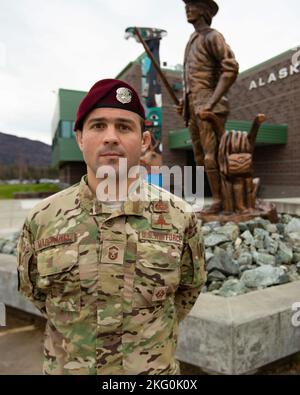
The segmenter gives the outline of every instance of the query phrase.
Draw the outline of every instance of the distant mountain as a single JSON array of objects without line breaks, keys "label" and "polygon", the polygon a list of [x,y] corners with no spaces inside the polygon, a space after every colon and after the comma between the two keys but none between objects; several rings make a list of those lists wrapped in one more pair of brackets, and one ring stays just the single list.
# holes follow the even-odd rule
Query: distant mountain
[{"label": "distant mountain", "polygon": [[0,131],[0,164],[5,165],[23,164],[28,166],[37,167],[48,167],[51,163],[51,146],[44,143],[38,141],[34,141],[26,138],[20,138],[16,136],[2,133]]}]

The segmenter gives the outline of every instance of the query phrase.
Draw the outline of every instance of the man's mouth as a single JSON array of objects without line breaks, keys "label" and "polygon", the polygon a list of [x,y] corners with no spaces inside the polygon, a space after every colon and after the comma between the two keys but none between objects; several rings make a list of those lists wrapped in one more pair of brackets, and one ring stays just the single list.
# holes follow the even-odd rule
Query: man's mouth
[{"label": "man's mouth", "polygon": [[107,152],[100,155],[102,157],[120,157],[124,156],[120,154],[115,152]]}]

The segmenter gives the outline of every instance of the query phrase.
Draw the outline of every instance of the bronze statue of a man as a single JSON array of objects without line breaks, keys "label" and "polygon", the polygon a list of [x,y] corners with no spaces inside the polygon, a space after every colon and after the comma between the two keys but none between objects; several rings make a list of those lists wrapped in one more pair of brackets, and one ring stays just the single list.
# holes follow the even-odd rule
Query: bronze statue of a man
[{"label": "bronze statue of a man", "polygon": [[218,149],[218,139],[211,123],[200,119],[199,114],[204,111],[210,111],[217,115],[221,123],[225,125],[229,112],[229,103],[225,95],[237,78],[239,67],[233,52],[226,42],[222,34],[210,27],[213,18],[218,12],[218,5],[212,0],[183,0],[186,4],[186,13],[188,22],[194,25],[195,31],[191,36],[185,51],[184,66],[184,92],[182,102],[177,111],[182,114],[190,130],[196,164],[200,167],[204,165],[208,178],[214,203],[205,211],[209,214],[216,214],[222,210],[220,173],[217,159]]}]

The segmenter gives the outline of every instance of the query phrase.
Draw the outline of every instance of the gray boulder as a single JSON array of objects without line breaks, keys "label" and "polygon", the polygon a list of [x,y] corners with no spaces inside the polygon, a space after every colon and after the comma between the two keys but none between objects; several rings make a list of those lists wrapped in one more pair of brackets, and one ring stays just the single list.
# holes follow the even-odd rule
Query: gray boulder
[{"label": "gray boulder", "polygon": [[267,232],[272,234],[273,233],[277,233],[278,229],[277,231],[277,227],[276,224],[270,224],[272,223],[268,224],[267,223],[266,230]]},{"label": "gray boulder", "polygon": [[264,247],[267,252],[273,255],[275,255],[278,249],[279,243],[271,237],[267,235],[264,240]]},{"label": "gray boulder", "polygon": [[247,224],[243,222],[244,223],[239,223],[240,234],[241,233],[242,233],[248,230],[249,230]]},{"label": "gray boulder", "polygon": [[239,266],[237,262],[231,258],[231,257],[227,252],[222,249],[217,247],[214,252],[215,253],[215,257],[220,261],[222,267],[221,271],[227,275],[232,275],[234,276],[239,275],[240,271],[239,270]]},{"label": "gray boulder", "polygon": [[222,234],[216,234],[212,233],[214,234],[209,234],[208,236],[204,237],[205,247],[214,247],[226,242],[230,241],[230,240],[226,235]]},{"label": "gray boulder", "polygon": [[257,266],[251,265],[244,265],[240,267],[240,272],[242,273],[246,271],[247,270],[252,270],[257,268]]},{"label": "gray boulder", "polygon": [[252,264],[253,260],[252,254],[248,252],[244,252],[239,256],[238,260],[238,264],[241,266],[247,266]]},{"label": "gray boulder", "polygon": [[285,232],[285,225],[282,223],[277,223],[276,225],[278,233],[280,234],[284,234]]},{"label": "gray boulder", "polygon": [[259,240],[264,240],[269,234],[265,229],[257,228],[254,231],[254,237]]},{"label": "gray boulder", "polygon": [[260,253],[255,251],[253,253],[252,251],[252,256],[255,263],[260,266],[265,265],[275,265],[276,261],[275,262],[275,257],[269,254],[264,253]]},{"label": "gray boulder", "polygon": [[218,227],[220,227],[220,222],[216,221],[212,222],[210,222],[206,223],[206,227],[207,226],[212,230]]},{"label": "gray boulder", "polygon": [[280,241],[279,242],[279,243],[277,255],[281,261],[282,264],[289,264],[292,262],[293,256],[293,252],[292,248],[291,248],[284,243]]},{"label": "gray boulder", "polygon": [[214,292],[216,294],[223,297],[230,297],[239,295],[247,293],[250,290],[239,280],[235,279],[231,279],[231,280],[226,281],[220,289]]},{"label": "gray boulder", "polygon": [[300,232],[292,232],[287,234],[286,239],[293,247],[300,247]]},{"label": "gray boulder", "polygon": [[230,223],[229,223],[224,226],[213,229],[215,230],[213,231],[219,234],[223,234],[231,241],[235,241],[238,237],[240,232],[239,229],[238,225]]},{"label": "gray boulder", "polygon": [[245,222],[245,224],[250,232],[254,232],[254,231],[257,226],[256,222],[253,220]]},{"label": "gray boulder", "polygon": [[297,269],[296,265],[292,265],[289,267],[288,276],[291,282],[292,281],[299,281],[300,279],[300,275]]},{"label": "gray boulder", "polygon": [[287,214],[282,214],[280,218],[280,222],[286,225],[290,222],[292,222],[290,221],[294,218],[291,215]]},{"label": "gray boulder", "polygon": [[205,254],[205,259],[207,263],[214,257],[214,254],[212,252],[208,251],[206,251]]},{"label": "gray boulder", "polygon": [[277,240],[277,241],[283,238],[283,235],[282,235],[278,233],[273,233],[272,232],[271,237],[273,240]]},{"label": "gray boulder", "polygon": [[226,278],[226,276],[224,274],[217,270],[214,270],[208,274],[207,279],[207,280],[209,283],[215,281],[221,281],[221,282],[225,280]]},{"label": "gray boulder", "polygon": [[289,282],[289,278],[283,269],[278,267],[274,267],[270,265],[265,265],[253,270],[246,271],[242,274],[241,281],[245,287],[250,288],[258,289],[259,288],[265,288],[269,286],[275,285],[282,284]]},{"label": "gray boulder", "polygon": [[225,251],[220,248],[216,248],[215,250],[214,257],[210,259],[206,266],[206,270],[210,273],[216,270],[227,276],[231,275],[235,276],[239,275],[240,272],[238,263],[230,258],[226,251]]},{"label": "gray boulder", "polygon": [[221,288],[223,284],[222,282],[218,281],[213,281],[208,287],[208,292],[212,292],[217,290]]},{"label": "gray boulder", "polygon": [[211,231],[211,228],[207,226],[202,226],[201,229],[203,236],[207,236]]},{"label": "gray boulder", "polygon": [[246,245],[253,245],[255,244],[255,240],[253,236],[252,235],[248,229],[247,231],[245,231],[242,235],[241,233],[241,237],[244,241]]},{"label": "gray boulder", "polygon": [[300,232],[300,219],[296,218],[294,218],[286,225],[285,229],[285,233],[289,233]]},{"label": "gray boulder", "polygon": [[293,255],[292,263],[296,264],[300,262],[300,254],[299,252],[295,252]]},{"label": "gray boulder", "polygon": [[256,224],[256,228],[260,228],[266,230],[267,230],[268,225],[270,225],[270,221],[259,217],[258,217],[254,219],[254,221]]},{"label": "gray boulder", "polygon": [[14,253],[16,246],[15,242],[9,241],[8,240],[2,248],[2,252],[3,254],[7,254],[9,255]]},{"label": "gray boulder", "polygon": [[20,236],[20,232],[15,232],[11,234],[6,237],[7,240],[9,241],[16,242],[18,240]]},{"label": "gray boulder", "polygon": [[208,273],[213,272],[215,270],[219,271],[223,271],[223,267],[221,261],[218,257],[214,255],[207,263],[206,265],[206,269]]},{"label": "gray boulder", "polygon": [[1,253],[2,249],[6,243],[7,241],[3,239],[0,238],[0,251]]}]

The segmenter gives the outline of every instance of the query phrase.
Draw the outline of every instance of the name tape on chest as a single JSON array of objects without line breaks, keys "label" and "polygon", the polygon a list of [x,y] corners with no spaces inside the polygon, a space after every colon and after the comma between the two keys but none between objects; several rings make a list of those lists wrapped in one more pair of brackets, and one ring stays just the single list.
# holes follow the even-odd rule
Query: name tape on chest
[{"label": "name tape on chest", "polygon": [[36,240],[34,244],[36,251],[40,251],[41,250],[52,246],[56,246],[65,244],[69,244],[74,242],[78,239],[76,233],[70,233],[66,234],[62,234],[48,237],[48,238]]},{"label": "name tape on chest", "polygon": [[182,244],[183,239],[182,235],[173,233],[150,231],[140,231],[139,234],[139,240],[141,241],[145,240],[152,241],[159,241],[173,243],[178,244]]}]

